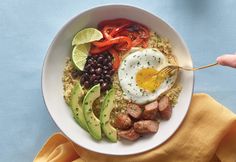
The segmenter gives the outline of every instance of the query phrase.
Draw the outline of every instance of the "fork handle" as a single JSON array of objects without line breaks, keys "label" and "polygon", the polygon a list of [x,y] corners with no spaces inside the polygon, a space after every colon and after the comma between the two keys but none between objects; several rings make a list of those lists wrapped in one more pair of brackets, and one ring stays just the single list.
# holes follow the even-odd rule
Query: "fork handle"
[{"label": "fork handle", "polygon": [[196,68],[189,68],[179,67],[182,68],[183,70],[194,71],[202,69],[207,68],[218,65],[220,64],[217,63],[212,63],[214,64],[210,64]]}]

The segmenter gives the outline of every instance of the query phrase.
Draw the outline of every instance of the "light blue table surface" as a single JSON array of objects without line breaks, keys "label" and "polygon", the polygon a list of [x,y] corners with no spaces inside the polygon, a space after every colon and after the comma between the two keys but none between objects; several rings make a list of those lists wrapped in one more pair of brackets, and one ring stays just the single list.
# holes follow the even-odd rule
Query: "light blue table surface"
[{"label": "light blue table surface", "polygon": [[[235,52],[236,48],[236,1],[232,0],[167,0],[163,1],[159,0],[117,0],[111,1],[105,0],[101,1],[95,0],[96,1],[89,0],[85,1],[79,0],[42,0],[38,1],[28,0],[0,0],[0,90],[0,161],[5,162],[23,161],[22,162],[32,161],[34,157],[48,137],[53,133],[59,130],[54,123],[49,114],[44,104],[41,92],[41,71],[44,57],[49,46],[54,37],[61,27],[71,18],[84,10],[101,4],[114,3],[131,4],[135,6],[141,7],[161,17],[178,31],[186,42],[192,55],[193,61],[195,66],[203,65],[214,62],[216,57],[221,54]],[[203,92],[209,94],[236,113],[236,69],[224,67],[216,67],[201,71],[195,72],[195,92]]]}]

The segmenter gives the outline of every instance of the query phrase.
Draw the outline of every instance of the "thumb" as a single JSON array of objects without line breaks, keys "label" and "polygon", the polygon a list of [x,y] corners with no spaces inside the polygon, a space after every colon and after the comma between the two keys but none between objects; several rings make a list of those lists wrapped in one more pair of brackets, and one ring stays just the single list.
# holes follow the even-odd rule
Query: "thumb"
[{"label": "thumb", "polygon": [[219,56],[216,60],[218,64],[225,66],[227,66],[231,67],[236,68],[236,54],[227,54],[225,55]]}]

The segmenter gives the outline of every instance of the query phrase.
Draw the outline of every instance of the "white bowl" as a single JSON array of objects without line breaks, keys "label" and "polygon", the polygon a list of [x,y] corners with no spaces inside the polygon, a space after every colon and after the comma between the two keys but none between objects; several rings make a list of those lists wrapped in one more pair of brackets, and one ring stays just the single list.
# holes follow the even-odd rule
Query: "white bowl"
[{"label": "white bowl", "polygon": [[74,35],[80,30],[86,27],[95,27],[101,21],[105,19],[125,18],[140,22],[159,34],[160,36],[168,38],[172,45],[173,53],[177,58],[180,65],[192,67],[192,60],[186,45],[177,32],[160,18],[142,9],[131,6],[123,5],[107,5],[90,9],[78,15],[71,20],[59,31],[48,50],[43,66],[42,79],[42,89],[45,102],[49,112],[55,122],[64,134],[77,144],[89,150],[100,153],[115,155],[127,155],[139,153],[149,150],[162,144],[177,130],[184,118],[188,110],[188,109],[192,95],[193,87],[193,72],[181,72],[180,77],[180,81],[183,87],[182,91],[179,98],[178,103],[173,110],[172,118],[169,121],[161,122],[159,130],[156,134],[142,138],[134,142],[124,142],[119,141],[116,143],[111,143],[104,139],[98,142],[92,139],[90,135],[82,129],[74,120],[70,110],[63,98],[63,85],[62,83],[63,69],[65,65],[66,58],[70,57],[72,49],[71,43]]}]

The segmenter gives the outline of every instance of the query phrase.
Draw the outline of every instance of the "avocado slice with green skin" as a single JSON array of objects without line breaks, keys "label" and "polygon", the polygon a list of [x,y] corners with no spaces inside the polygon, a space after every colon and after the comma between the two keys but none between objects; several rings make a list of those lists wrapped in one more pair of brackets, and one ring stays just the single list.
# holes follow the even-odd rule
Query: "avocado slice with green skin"
[{"label": "avocado slice with green skin", "polygon": [[87,123],[88,129],[89,132],[92,137],[97,140],[101,140],[102,137],[101,132],[101,126],[100,121],[94,114],[92,109],[93,103],[100,95],[100,84],[93,86],[87,93],[84,98],[82,107],[86,123]]},{"label": "avocado slice with green skin", "polygon": [[82,88],[79,82],[78,82],[75,86],[72,91],[72,94],[70,104],[72,110],[73,116],[76,121],[81,127],[87,131],[88,130],[86,121],[85,120],[83,111],[82,107],[82,103],[81,99],[84,93]]},{"label": "avocado slice with green skin", "polygon": [[106,95],[103,102],[100,114],[100,118],[102,129],[107,138],[112,142],[117,142],[117,130],[111,125],[109,119],[110,121],[110,114],[112,110],[114,107],[115,91],[114,89],[111,89]]}]

